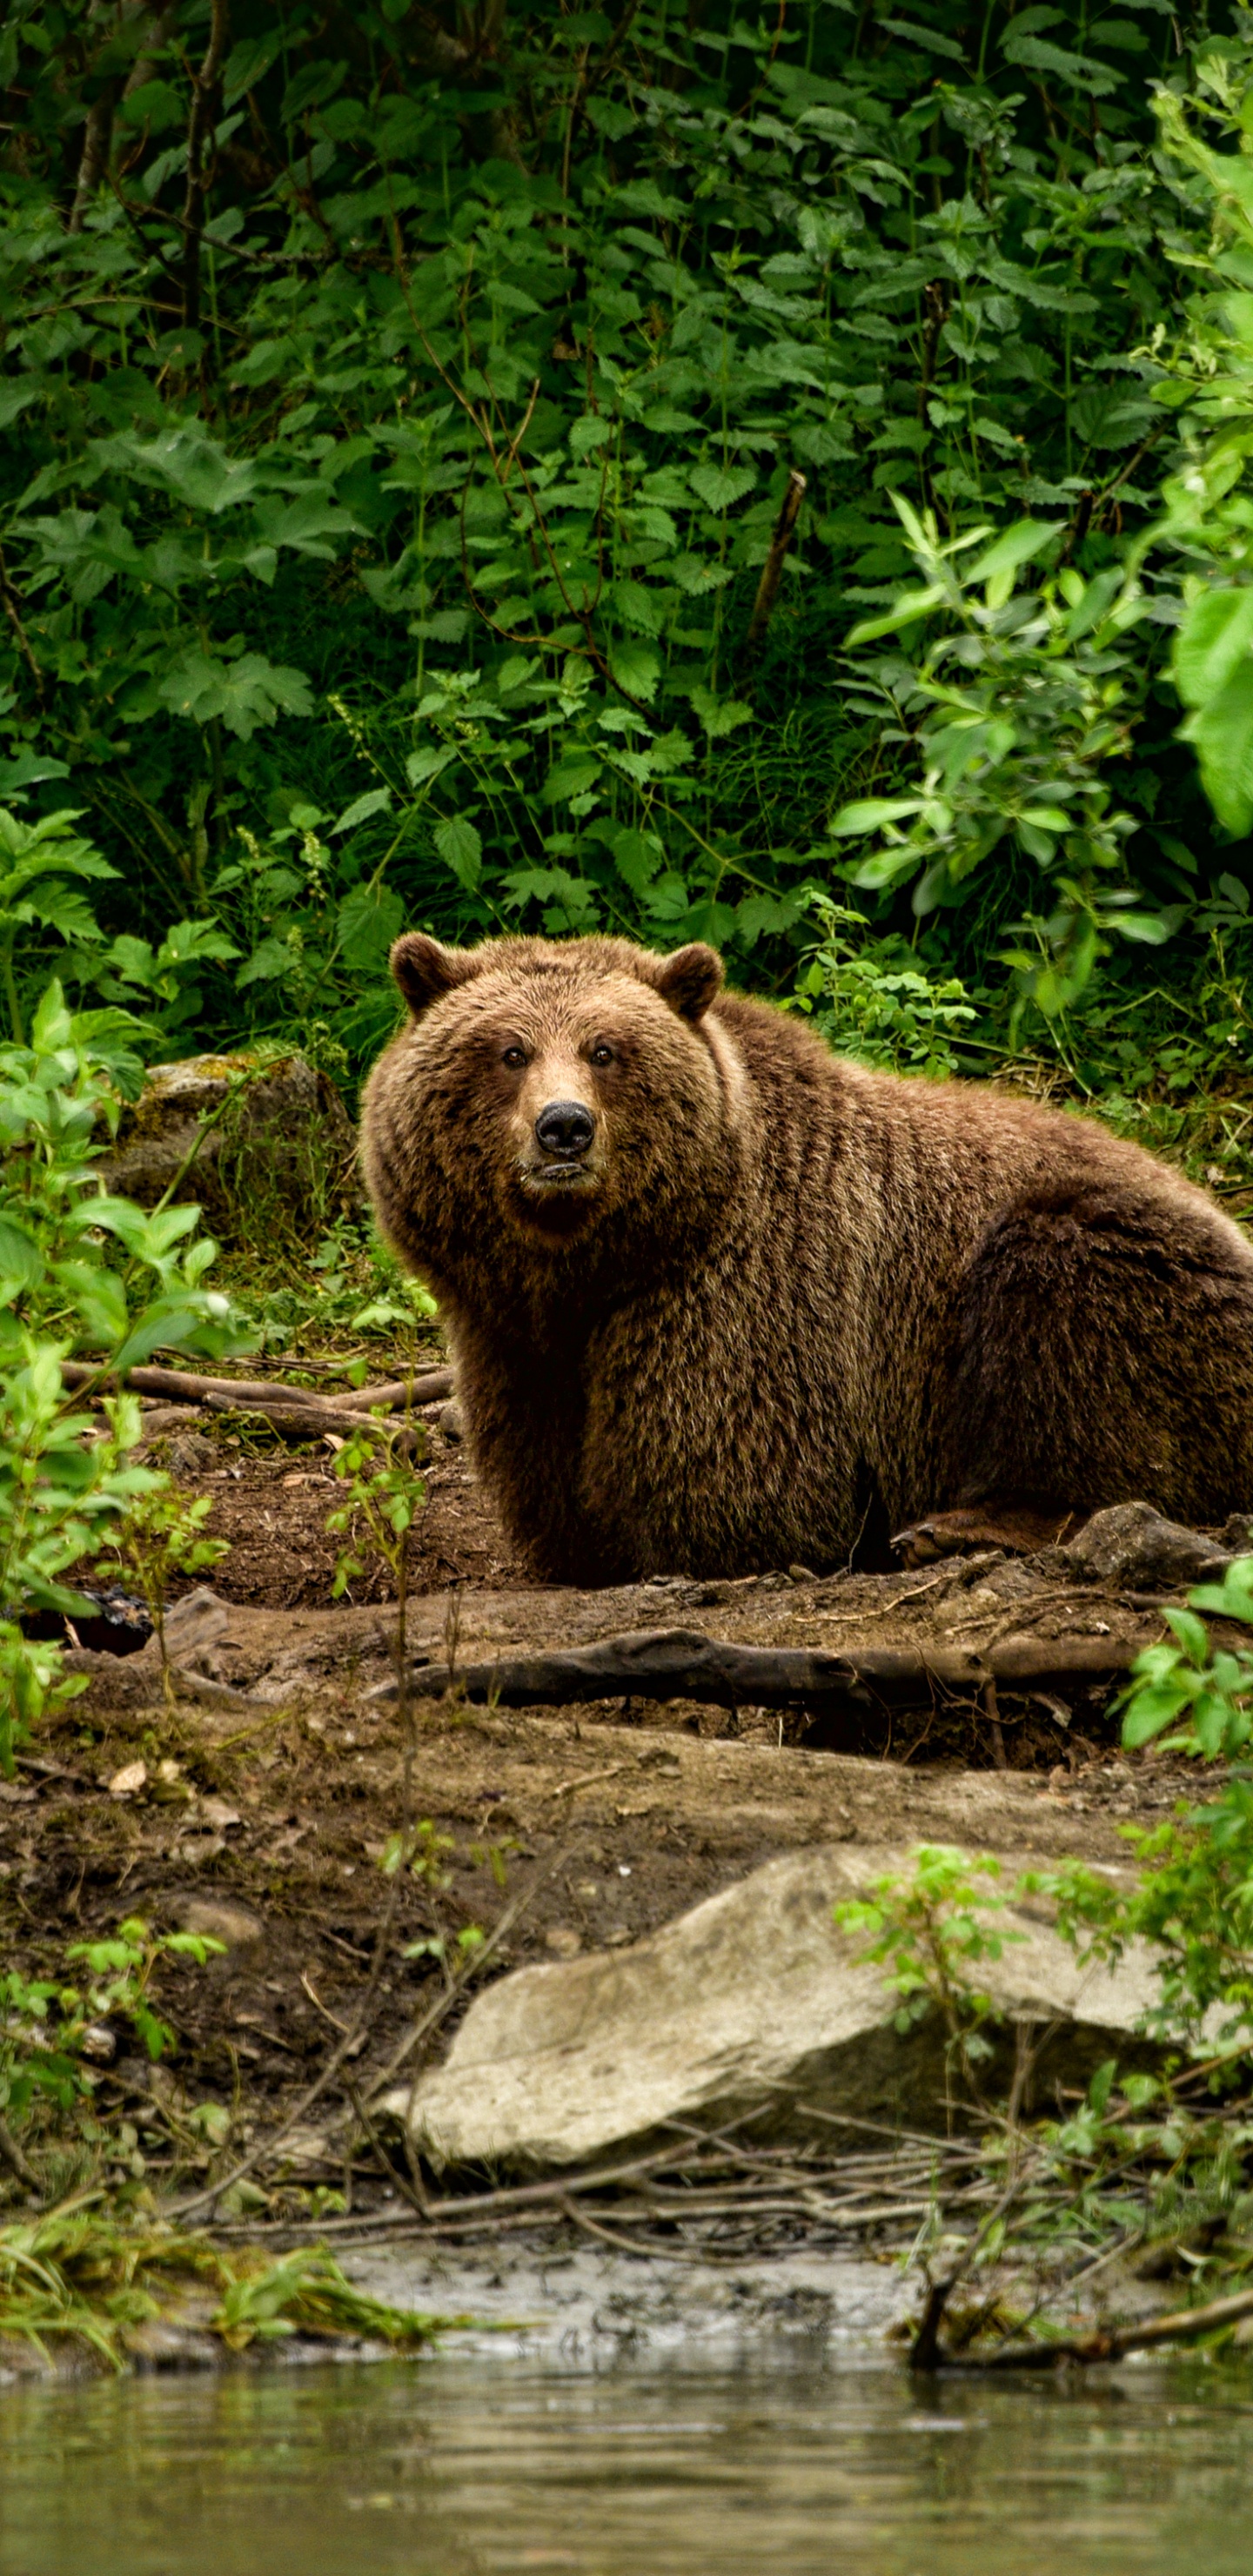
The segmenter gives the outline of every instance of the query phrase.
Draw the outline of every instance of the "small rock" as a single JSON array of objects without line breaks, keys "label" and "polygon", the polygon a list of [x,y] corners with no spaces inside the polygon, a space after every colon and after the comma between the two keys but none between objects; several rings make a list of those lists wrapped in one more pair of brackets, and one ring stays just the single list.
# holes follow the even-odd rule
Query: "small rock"
[{"label": "small rock", "polygon": [[123,1799],[137,1795],[145,1788],[148,1778],[147,1764],[142,1760],[138,1760],[125,1766],[111,1777],[107,1785],[109,1795],[114,1798]]},{"label": "small rock", "polygon": [[227,1801],[212,1795],[203,1795],[198,1802],[198,1819],[214,1831],[220,1833],[241,1826],[241,1816]]},{"label": "small rock", "polygon": [[437,1417],[438,1427],[447,1441],[454,1444],[463,1442],[464,1434],[461,1414],[455,1402],[450,1401],[441,1408]]},{"label": "small rock", "polygon": [[1220,1534],[1219,1544],[1234,1555],[1245,1555],[1253,1553],[1253,1515],[1247,1509],[1232,1513]]},{"label": "small rock", "polygon": [[336,2155],[329,2133],[310,2125],[298,2125],[290,2130],[277,2150],[277,2159],[284,2176],[319,2168],[330,2162],[342,2162],[342,2146]]},{"label": "small rock", "polygon": [[1095,1514],[1062,1550],[1070,1566],[1081,1575],[1130,1590],[1171,1591],[1222,1576],[1231,1552],[1203,1534],[1167,1520],[1145,1501],[1135,1501],[1110,1507]]},{"label": "small rock", "polygon": [[260,1920],[244,1907],[215,1899],[192,1896],[183,1899],[176,1907],[176,1918],[182,1930],[219,1941],[229,1949],[242,1949],[260,1944],[265,1929]]},{"label": "small rock", "polygon": [[559,1958],[573,1958],[582,1951],[582,1935],[572,1926],[556,1925],[549,1928],[544,1935],[546,1947]]},{"label": "small rock", "polygon": [[111,2065],[117,2053],[117,2039],[112,2029],[105,2023],[91,2023],[83,2029],[78,2044],[81,2055],[93,2062]]}]

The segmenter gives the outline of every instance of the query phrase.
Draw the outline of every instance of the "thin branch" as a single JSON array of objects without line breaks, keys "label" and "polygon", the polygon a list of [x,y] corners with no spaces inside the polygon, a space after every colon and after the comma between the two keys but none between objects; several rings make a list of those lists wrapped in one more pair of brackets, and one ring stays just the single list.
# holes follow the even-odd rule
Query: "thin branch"
[{"label": "thin branch", "polygon": [[187,147],[187,178],[183,212],[185,239],[183,266],[183,319],[185,331],[198,330],[200,319],[200,256],[205,212],[206,184],[203,168],[204,143],[214,117],[216,89],[227,46],[229,31],[229,0],[212,0],[209,42],[199,73],[192,76],[193,92]]}]

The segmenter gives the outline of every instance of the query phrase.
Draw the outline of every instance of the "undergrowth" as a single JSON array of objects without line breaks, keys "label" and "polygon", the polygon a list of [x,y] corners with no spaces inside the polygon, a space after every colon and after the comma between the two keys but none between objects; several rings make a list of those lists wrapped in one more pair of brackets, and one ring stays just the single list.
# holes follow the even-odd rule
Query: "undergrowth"
[{"label": "undergrowth", "polygon": [[0,2342],[14,2338],[51,2364],[70,2347],[116,2370],[145,2348],[145,2330],[160,2322],[215,2341],[234,2355],[293,2336],[364,2340],[400,2353],[428,2347],[444,2320],[397,2308],[356,2289],[325,2250],[307,2246],[274,2259],[255,2252],[227,2253],[204,2235],[154,2220],[130,2222],[98,2205],[80,2201],[23,2222],[0,2225]]},{"label": "undergrowth", "polygon": [[[866,1943],[862,1956],[885,1967],[902,2031],[934,2014],[943,2033],[951,2114],[978,2133],[996,2207],[973,2236],[956,2245],[936,2218],[915,2246],[933,2281],[992,2285],[970,2331],[1003,2337],[1033,2322],[1047,2338],[1059,2299],[1072,2310],[1086,2284],[1099,2299],[1130,2260],[1149,2278],[1180,2277],[1211,2292],[1253,2275],[1253,1767],[1247,1757],[1253,1726],[1253,1558],[1190,1594],[1190,1608],[1163,1613],[1173,1639],[1140,1653],[1123,1697],[1123,1744],[1139,1748],[1157,1740],[1213,1776],[1215,1787],[1154,1829],[1123,1825],[1133,1867],[1121,1881],[1072,1861],[1008,1884],[999,1860],[935,1846],[918,1850],[909,1876],[882,1878],[866,1898],[837,1908],[836,1922]],[[1014,2076],[1007,2095],[994,2080],[1006,2027],[979,1972],[1022,1937],[1013,1908],[1025,1898],[1037,1913],[1042,1899],[1083,1967],[1098,1970],[1147,1942],[1158,1993],[1141,2026],[1158,2054],[1154,2068],[1107,2059],[1082,2095],[1072,2091],[1043,2116],[1031,2104],[1036,2068],[1051,2034],[1037,2022],[1017,2025]],[[1204,1614],[1223,1623],[1216,1642]]]}]

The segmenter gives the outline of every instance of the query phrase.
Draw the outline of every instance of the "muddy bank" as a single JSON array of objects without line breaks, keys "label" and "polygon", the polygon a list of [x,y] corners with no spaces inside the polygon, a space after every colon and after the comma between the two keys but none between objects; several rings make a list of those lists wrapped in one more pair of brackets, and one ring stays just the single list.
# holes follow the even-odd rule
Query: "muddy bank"
[{"label": "muddy bank", "polygon": [[[80,1657],[89,1689],[41,1734],[0,1796],[0,1927],[10,1959],[31,1973],[60,1973],[66,1943],[110,1931],[125,1914],[214,1933],[227,1948],[202,1969],[163,1969],[160,2003],[180,2036],[176,2059],[151,2069],[122,2034],[97,2079],[100,2110],[129,2129],[127,2175],[145,2193],[202,2184],[265,2145],[350,2033],[353,2051],[316,2110],[249,2179],[258,2215],[297,2222],[331,2189],[356,2213],[386,2209],[387,2178],[353,2126],[349,2082],[362,2096],[444,1990],[441,1953],[512,1914],[487,1971],[625,1948],[778,1855],[821,1844],[908,1846],[926,1840],[1111,1863],[1123,1856],[1120,1824],[1165,1816],[1187,1779],[1158,1758],[1117,1751],[1110,1676],[1162,1630],[1160,1598],[1078,1573],[1053,1550],[1026,1562],[986,1549],[909,1574],[814,1577],[801,1568],[735,1584],[668,1580],[592,1593],[547,1589],[520,1579],[455,1439],[432,1431],[428,1505],[410,1544],[409,1653],[438,1667],[464,1667],[664,1628],[753,1648],[978,1657],[1018,1638],[1038,1647],[1045,1675],[1017,1688],[926,1686],[907,1707],[870,1695],[834,1728],[829,1710],[618,1698],[552,1708],[472,1707],[415,1690],[411,1721],[377,1692],[391,1673],[396,1611],[383,1597],[330,1601],[337,1547],[323,1523],[340,1496],[324,1442],[297,1448],[238,1434],[229,1423],[165,1436],[184,1490],[206,1494],[231,1551],[211,1577],[224,1607],[208,1644],[185,1652],[172,1711],[164,1705],[156,1652]],[[378,1865],[407,1821],[420,1865],[390,1882]],[[187,2124],[209,2102],[226,2115],[228,2142],[213,2148]],[[459,2005],[433,2034],[425,2062],[437,2063],[457,2027]],[[384,1955],[369,1981],[387,1905]]]}]

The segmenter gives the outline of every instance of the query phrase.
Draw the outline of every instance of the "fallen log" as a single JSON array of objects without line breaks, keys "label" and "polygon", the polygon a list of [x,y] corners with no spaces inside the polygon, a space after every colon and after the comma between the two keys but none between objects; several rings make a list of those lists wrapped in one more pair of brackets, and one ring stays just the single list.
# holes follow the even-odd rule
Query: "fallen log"
[{"label": "fallen log", "polygon": [[353,1390],[352,1403],[359,1408],[383,1406],[393,1410],[403,1410],[409,1403],[421,1407],[447,1400],[454,1393],[454,1374],[449,1366],[416,1373],[412,1380],[399,1380]]},{"label": "fallen log", "polygon": [[[133,1392],[185,1402],[204,1403],[224,1395],[245,1406],[275,1402],[321,1406],[339,1403],[314,1389],[272,1381],[247,1381],[207,1375],[146,1363],[124,1373],[124,1383]],[[453,1371],[444,1367],[416,1373],[412,1380],[398,1380],[353,1391],[352,1409],[362,1413],[375,1406],[401,1410],[410,1400],[416,1407],[445,1400],[453,1392]],[[74,1390],[90,1387],[103,1393],[116,1387],[117,1379],[101,1365],[67,1360],[61,1364],[64,1384]]]},{"label": "fallen log", "polygon": [[291,1403],[279,1398],[263,1401],[247,1396],[210,1394],[203,1399],[207,1410],[219,1414],[239,1414],[264,1422],[281,1437],[301,1444],[330,1434],[345,1440],[363,1431],[386,1435],[404,1456],[422,1455],[425,1441],[424,1425],[394,1425],[365,1412],[321,1401]]},{"label": "fallen log", "polygon": [[[960,1648],[883,1648],[854,1651],[746,1646],[681,1629],[624,1633],[586,1647],[461,1666],[416,1663],[410,1668],[409,1688],[429,1698],[456,1688],[467,1700],[504,1706],[561,1705],[627,1696],[658,1700],[681,1698],[730,1707],[807,1705],[874,1698],[891,1701],[932,1691],[977,1693],[991,1681],[1006,1687],[1061,1676],[1109,1678],[1125,1669],[1131,1651],[1114,1638],[1095,1637],[1049,1640],[1020,1635],[1001,1638],[984,1653]],[[397,1685],[391,1680],[370,1694],[375,1699],[394,1699]]]}]

